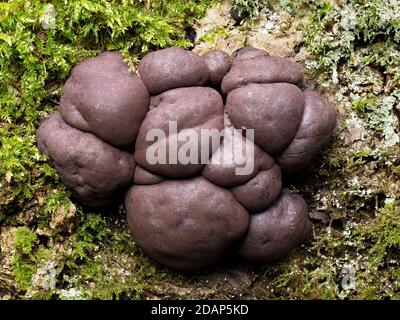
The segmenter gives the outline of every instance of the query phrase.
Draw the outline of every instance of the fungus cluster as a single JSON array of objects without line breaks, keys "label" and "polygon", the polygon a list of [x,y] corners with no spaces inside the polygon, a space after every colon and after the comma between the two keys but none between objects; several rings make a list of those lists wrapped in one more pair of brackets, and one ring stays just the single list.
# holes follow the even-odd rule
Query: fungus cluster
[{"label": "fungus cluster", "polygon": [[[308,166],[314,157],[329,141],[336,122],[335,108],[316,92],[303,89],[303,72],[299,66],[284,58],[270,56],[266,51],[253,48],[243,48],[231,56],[221,51],[213,51],[201,56],[180,48],[173,47],[148,54],[139,62],[138,75],[130,73],[120,53],[107,52],[76,65],[66,85],[58,110],[43,121],[37,132],[38,146],[58,171],[62,180],[82,204],[92,207],[103,206],[115,200],[118,193],[126,191],[125,202],[129,226],[137,243],[150,257],[167,266],[182,270],[193,270],[213,264],[229,249],[235,251],[239,256],[256,261],[269,261],[281,258],[309,236],[312,227],[305,200],[282,186],[282,175],[298,173]],[[155,142],[147,137],[155,129],[166,133],[157,143],[176,144],[176,153],[185,155],[193,151],[198,161],[189,162],[169,152],[165,162],[153,162],[148,155]],[[203,141],[193,148],[187,148],[187,142],[176,137],[189,130],[199,134],[206,129],[224,133],[215,147],[210,136],[204,148]],[[244,174],[236,174],[247,161],[253,163],[252,169]],[[244,129],[254,129],[254,139],[250,139],[242,133]],[[171,122],[176,123],[176,132],[169,131]],[[250,145],[252,153],[245,152]]]}]

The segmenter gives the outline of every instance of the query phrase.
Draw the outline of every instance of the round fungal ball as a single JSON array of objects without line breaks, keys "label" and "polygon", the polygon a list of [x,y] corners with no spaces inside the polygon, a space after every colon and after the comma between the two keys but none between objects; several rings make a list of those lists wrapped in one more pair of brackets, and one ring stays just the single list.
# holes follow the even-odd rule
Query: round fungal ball
[{"label": "round fungal ball", "polygon": [[245,47],[235,51],[232,56],[233,58],[233,64],[237,64],[243,61],[248,60],[255,59],[262,56],[269,56],[269,54],[267,51],[260,49],[249,47]]},{"label": "round fungal ball", "polygon": [[277,159],[280,167],[287,173],[298,173],[310,164],[314,156],[318,153],[327,145],[331,138],[334,129],[336,125],[336,111],[331,103],[328,102],[323,96],[316,92],[308,90],[304,92],[305,102],[305,108],[301,123],[295,136],[288,147]]},{"label": "round fungal ball", "polygon": [[213,264],[220,258],[224,251],[243,236],[248,228],[249,216],[245,209],[236,202],[230,192],[211,183],[200,177],[189,180],[171,180],[148,186],[135,186],[130,189],[126,197],[125,204],[127,209],[128,223],[138,245],[151,257],[160,263],[175,269],[186,270],[192,270],[202,268]]},{"label": "round fungal ball", "polygon": [[143,83],[138,76],[130,73],[127,65],[120,54],[115,52],[106,52],[101,55],[87,60],[77,65],[74,69],[64,88],[64,93],[61,99],[59,110],[64,120],[74,128],[94,134],[106,142],[117,147],[127,148],[133,147],[141,124],[149,108],[149,94]]},{"label": "round fungal ball", "polygon": [[112,146],[107,144],[92,134],[81,131],[74,128],[65,123],[59,113],[55,112],[42,122],[36,134],[39,150],[47,155],[59,174],[65,185],[72,191],[73,195],[85,205],[92,207],[96,207],[108,204],[113,201],[120,190],[130,185],[132,180],[135,167],[133,156]]},{"label": "round fungal ball", "polygon": [[209,79],[210,84],[215,86],[219,86],[225,75],[229,72],[231,65],[231,57],[226,53],[222,51],[218,50],[207,52],[203,57],[208,67],[210,80]]},{"label": "round fungal ball", "polygon": [[[136,144],[135,159],[141,167],[154,174],[170,178],[188,178],[200,174],[205,164],[201,161],[203,156],[207,161],[219,146],[220,138],[220,132],[224,127],[224,109],[222,97],[214,89],[203,87],[184,88],[172,89],[152,98],[151,108],[141,126]],[[201,129],[215,129],[215,136],[205,137],[201,142]]]},{"label": "round fungal ball", "polygon": [[232,91],[228,95],[226,104],[227,112],[235,128],[244,128],[254,129],[254,141],[258,145],[266,152],[271,155],[278,155],[286,149],[294,137],[301,122],[304,108],[304,97],[303,93],[297,86],[287,83],[273,83],[269,84],[250,84]]},{"label": "round fungal ball", "polygon": [[232,7],[230,11],[231,16],[234,21],[236,26],[240,25],[241,22],[246,19],[249,15],[249,13],[245,11],[241,11],[241,10],[235,7]]},{"label": "round fungal ball", "polygon": [[262,170],[267,170],[274,166],[274,159],[267,154],[251,140],[245,137],[236,129],[231,126],[230,123],[224,129],[223,140],[220,146],[212,156],[209,162],[201,174],[211,182],[219,186],[226,188],[231,188],[245,183],[252,179]]},{"label": "round fungal ball", "polygon": [[308,208],[306,203],[303,198],[298,195],[290,193],[288,190],[284,190],[278,200],[268,209],[260,213],[251,215],[249,230],[240,245],[237,253],[242,257],[250,260],[259,261],[270,261],[279,259],[284,257],[294,248],[309,237],[312,229],[312,224],[308,215]]},{"label": "round fungal ball", "polygon": [[259,172],[254,178],[242,185],[237,186],[231,189],[231,191],[236,200],[251,213],[263,211],[272,205],[278,198],[282,189],[282,185],[281,170],[278,165],[274,164],[271,168]]},{"label": "round fungal ball", "polygon": [[165,180],[163,177],[153,174],[144,169],[137,165],[135,170],[134,177],[134,184],[139,185],[150,185],[157,184]]},{"label": "round fungal ball", "polygon": [[202,176],[215,184],[229,189],[237,201],[251,213],[265,210],[279,197],[282,187],[281,171],[273,159],[250,140],[242,136],[237,130],[232,127],[227,127],[225,130],[224,139],[219,149],[213,155],[209,164],[203,169]]},{"label": "round fungal ball", "polygon": [[251,50],[247,50],[242,53],[238,53],[229,72],[224,78],[222,82],[222,91],[225,96],[228,92],[251,83],[279,83],[283,82],[298,85],[302,83],[304,75],[299,65],[296,64],[287,59],[281,57],[269,56],[267,53],[263,54],[253,49]]},{"label": "round fungal ball", "polygon": [[140,76],[151,95],[156,95],[168,90],[182,87],[201,86],[207,83],[209,79],[209,71],[206,63],[203,58],[192,52],[176,47],[173,47],[157,51],[148,54],[140,61],[138,69]]}]

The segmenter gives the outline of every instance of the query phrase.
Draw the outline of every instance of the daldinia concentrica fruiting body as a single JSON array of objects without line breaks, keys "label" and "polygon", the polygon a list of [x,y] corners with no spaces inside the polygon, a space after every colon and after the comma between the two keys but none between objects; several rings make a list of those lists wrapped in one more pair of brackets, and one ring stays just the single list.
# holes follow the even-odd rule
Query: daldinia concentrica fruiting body
[{"label": "daldinia concentrica fruiting body", "polygon": [[97,57],[89,59],[77,65],[65,85],[59,109],[65,121],[72,126],[83,131],[91,132],[106,142],[117,147],[133,147],[140,126],[149,108],[149,95],[143,83],[137,76],[130,73],[127,65],[119,53],[107,52]]},{"label": "daldinia concentrica fruiting body", "polygon": [[259,49],[250,47],[247,47],[236,50],[233,54],[232,57],[233,59],[233,63],[236,64],[240,63],[243,61],[248,60],[255,59],[262,56],[270,56],[269,53],[264,50]]},{"label": "daldinia concentrica fruiting body", "polygon": [[[199,174],[204,166],[200,160],[202,153],[201,143],[197,143],[197,163],[186,163],[187,139],[184,135],[184,130],[191,129],[200,135],[202,129],[216,129],[218,132],[224,128],[224,110],[223,101],[218,92],[213,89],[204,87],[190,87],[184,88],[172,89],[152,98],[151,103],[151,108],[143,122],[136,143],[135,158],[139,165],[151,173],[164,176],[170,178],[186,178]],[[171,155],[175,158],[170,160],[169,153],[167,153],[163,163],[154,164],[150,155],[160,158],[162,157],[158,153],[164,146],[168,151],[171,145],[175,145],[176,151]],[[148,135],[153,130],[160,130],[165,133],[165,137],[160,137],[156,144],[152,141],[148,139]],[[212,150],[212,141],[210,141],[208,149],[203,152],[207,152],[207,159],[210,158],[214,150]],[[170,123],[176,123],[176,131],[171,130]]]},{"label": "daldinia concentrica fruiting body", "polygon": [[280,154],[289,145],[296,133],[302,118],[304,107],[304,94],[297,86],[286,83],[274,83],[270,84],[250,84],[229,92],[226,104],[227,112],[233,124],[237,128],[245,127],[255,129],[255,143],[259,145],[264,151],[272,155]]},{"label": "daldinia concentrica fruiting body", "polygon": [[255,212],[259,212],[267,208],[274,203],[274,201],[278,198],[282,188],[281,173],[281,169],[275,164],[267,170],[260,171],[256,176],[244,184],[232,188],[231,191],[236,200],[251,213]]},{"label": "daldinia concentrica fruiting body", "polygon": [[298,195],[292,194],[287,190],[284,190],[278,200],[269,208],[263,212],[251,216],[249,229],[238,250],[239,255],[247,259],[258,261],[270,261],[282,258],[286,255],[296,246],[308,238],[312,229],[312,225],[308,215],[308,210],[307,205],[303,198]]},{"label": "daldinia concentrica fruiting body", "polygon": [[92,134],[81,131],[74,128],[65,123],[60,114],[56,112],[49,116],[40,126],[37,132],[37,138],[40,151],[48,155],[50,160],[57,170],[62,180],[67,187],[71,189],[75,197],[85,205],[93,207],[100,206],[110,203],[115,197],[117,192],[131,184],[132,179],[135,167],[135,163],[132,155],[116,148],[106,143]]},{"label": "daldinia concentrica fruiting body", "polygon": [[[203,169],[202,176],[215,184],[230,190],[237,202],[250,212],[256,212],[261,211],[267,208],[278,198],[282,188],[281,171],[272,158],[251,141],[242,136],[236,129],[229,126],[225,129],[224,140],[219,148],[213,155],[209,164]],[[248,171],[244,171],[237,175],[237,169],[245,169],[246,164],[254,164]],[[254,148],[254,152],[247,152],[249,148]]]},{"label": "daldinia concentrica fruiting body", "polygon": [[264,50],[253,48],[238,49],[232,56],[216,49],[201,56],[181,48],[173,47],[151,53],[144,57],[137,67],[140,77],[130,72],[120,53],[108,52],[83,62],[76,66],[66,84],[59,110],[44,120],[37,132],[39,150],[46,154],[59,173],[62,180],[80,202],[93,207],[105,205],[115,200],[119,192],[126,191],[125,202],[129,226],[138,245],[153,259],[167,266],[182,270],[193,270],[206,267],[214,263],[229,249],[244,258],[257,261],[269,261],[282,258],[310,235],[312,228],[306,203],[302,197],[284,189],[282,176],[303,171],[329,141],[336,124],[336,109],[318,92],[303,89],[303,73],[301,67],[285,58],[271,56]]},{"label": "daldinia concentrica fruiting body", "polygon": [[133,183],[137,185],[153,185],[161,182],[165,180],[164,178],[160,176],[149,172],[138,165],[137,165],[135,170]]},{"label": "daldinia concentrica fruiting body", "polygon": [[204,61],[205,61],[209,71],[209,83],[212,85],[219,86],[224,77],[229,71],[231,67],[231,57],[226,53],[222,51],[218,50],[214,50],[207,53],[203,56]]},{"label": "daldinia concentrica fruiting body", "polygon": [[176,88],[184,87],[201,86],[205,84],[209,81],[209,71],[206,62],[200,57],[194,53],[177,47],[172,47],[170,48],[150,53],[144,57],[142,61],[139,64],[138,70],[141,78],[142,79],[151,95],[156,95],[164,91]]},{"label": "daldinia concentrica fruiting body", "polygon": [[231,91],[251,83],[290,83],[295,85],[299,85],[302,83],[304,75],[300,67],[296,64],[284,58],[265,55],[248,51],[244,54],[239,53],[233,61],[232,67],[228,74],[224,78],[222,82],[222,92],[226,94]]},{"label": "daldinia concentrica fruiting body", "polygon": [[332,105],[319,93],[312,91],[305,91],[305,109],[300,126],[294,138],[288,147],[277,159],[280,166],[286,173],[294,173],[302,171],[311,162],[313,158],[330,140],[332,132],[336,125],[336,112]]},{"label": "daldinia concentrica fruiting body", "polygon": [[148,255],[167,266],[183,270],[191,270],[207,266],[215,262],[223,253],[226,249],[245,234],[248,228],[249,216],[245,209],[236,202],[230,192],[211,183],[200,177],[188,180],[171,180],[150,186],[134,186],[128,193],[126,199],[126,206],[128,213],[128,222],[137,242]]}]

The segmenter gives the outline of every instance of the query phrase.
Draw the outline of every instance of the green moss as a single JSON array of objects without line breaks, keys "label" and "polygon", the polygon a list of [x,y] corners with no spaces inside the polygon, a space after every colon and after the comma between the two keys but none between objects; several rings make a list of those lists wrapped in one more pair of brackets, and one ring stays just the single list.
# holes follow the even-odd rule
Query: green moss
[{"label": "green moss", "polygon": [[70,192],[64,189],[65,190],[56,190],[50,194],[47,198],[46,202],[43,209],[44,213],[49,214],[54,213],[58,208],[63,207],[67,207],[71,205],[70,196]]},{"label": "green moss", "polygon": [[31,284],[31,279],[36,269],[36,265],[32,264],[30,261],[26,261],[22,259],[18,258],[16,258],[13,262],[13,273],[14,277],[19,289],[23,291],[27,291]]},{"label": "green moss", "polygon": [[21,290],[27,290],[31,282],[32,275],[36,269],[34,261],[34,256],[35,248],[38,243],[38,239],[35,232],[26,227],[22,227],[17,229],[15,233],[15,244],[13,257],[12,259],[13,273],[18,284]]},{"label": "green moss", "polygon": [[366,112],[368,106],[376,105],[377,99],[376,97],[372,97],[368,99],[357,99],[352,102],[352,108],[357,111],[362,113]]},{"label": "green moss", "polygon": [[[74,241],[72,254],[68,257],[70,261],[64,275],[64,287],[80,293],[78,298],[87,299],[117,299],[124,298],[137,299],[142,298],[145,292],[151,289],[153,283],[162,280],[162,273],[155,266],[135,245],[130,234],[127,232],[124,220],[105,220],[99,216],[92,214],[84,220],[77,232],[73,237]],[[63,296],[64,289],[59,295]]]},{"label": "green moss", "polygon": [[360,246],[362,245],[362,242],[368,239],[372,246],[368,249],[370,253],[368,257],[370,264],[376,268],[381,266],[390,259],[397,259],[397,255],[392,255],[393,251],[400,250],[400,208],[398,202],[394,200],[388,200],[383,208],[377,209],[376,219],[367,224],[366,224],[355,230],[354,235]]},{"label": "green moss", "polygon": [[73,246],[73,255],[78,259],[82,260],[86,258],[88,254],[98,249],[99,243],[108,235],[109,231],[106,226],[106,222],[100,215],[96,214],[91,214],[85,213],[82,217],[80,225],[73,236],[74,245]]},{"label": "green moss", "polygon": [[270,2],[270,0],[233,0],[232,3],[233,7],[237,9],[240,15],[248,15],[251,20],[257,19],[260,15],[260,12],[265,8],[269,6]]},{"label": "green moss", "polygon": [[211,30],[206,34],[198,39],[198,41],[199,43],[204,42],[206,42],[214,46],[215,46],[217,39],[223,38],[228,36],[229,35],[229,31],[225,28],[222,26],[217,26]]},{"label": "green moss", "polygon": [[36,235],[35,232],[26,227],[22,227],[22,228],[17,229],[15,237],[15,250],[20,254],[25,255],[32,256],[33,251],[35,246],[38,244],[38,240]]},{"label": "green moss", "polygon": [[[362,61],[367,64],[378,64],[382,66],[392,65],[399,56],[397,50],[393,50],[400,39],[399,35],[398,20],[393,9],[393,4],[389,1],[376,0],[367,2],[363,1],[343,1],[339,5],[335,5],[331,2],[327,1],[304,1],[304,3],[312,9],[314,13],[311,23],[307,25],[305,40],[309,45],[310,51],[318,56],[319,67],[334,67],[338,65],[339,61],[346,61],[343,59],[348,59],[351,64],[358,61],[351,61],[356,57],[355,53],[359,50],[358,46],[364,44],[368,44],[368,49],[360,51],[363,53]],[[385,37],[385,47],[381,46],[380,38],[383,34]],[[389,50],[382,50],[389,47]],[[380,54],[376,54],[378,49]]]},{"label": "green moss", "polygon": [[36,147],[34,136],[30,134],[24,133],[24,129],[17,129],[13,130],[6,124],[3,129],[0,125],[0,146],[2,151],[0,154],[0,188],[4,188],[8,185],[12,185],[13,194],[16,196],[21,196],[29,199],[36,188],[35,183],[31,178],[32,173],[31,171],[33,167],[39,168],[38,167],[39,162],[44,160],[44,157],[40,155]]},{"label": "green moss", "polygon": [[296,3],[294,1],[288,0],[281,0],[280,2],[280,6],[289,12],[292,12],[296,7]]}]

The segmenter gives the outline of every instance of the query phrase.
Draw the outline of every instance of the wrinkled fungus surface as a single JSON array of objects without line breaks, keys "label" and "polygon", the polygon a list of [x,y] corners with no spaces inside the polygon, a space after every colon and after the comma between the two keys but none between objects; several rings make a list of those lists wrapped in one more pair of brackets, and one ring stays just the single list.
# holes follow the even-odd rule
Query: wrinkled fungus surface
[{"label": "wrinkled fungus surface", "polygon": [[[83,205],[97,207],[114,202],[118,195],[124,193],[129,226],[137,243],[145,253],[160,263],[179,270],[194,270],[212,265],[228,250],[235,252],[241,257],[256,261],[269,261],[282,258],[296,246],[309,237],[312,227],[306,203],[302,197],[283,188],[282,176],[302,172],[329,141],[336,124],[336,109],[318,92],[303,89],[303,73],[301,67],[285,58],[270,56],[264,49],[244,48],[230,56],[223,51],[212,51],[202,56],[180,48],[173,47],[148,54],[139,64],[138,75],[132,74],[119,53],[106,52],[97,57],[86,60],[75,67],[68,81],[58,110],[43,121],[37,132],[37,140],[40,151],[46,154],[65,184]],[[215,132],[204,139],[190,140],[188,131],[200,138],[205,129]],[[155,146],[165,146],[168,151],[163,159]],[[249,137],[244,129],[254,129],[254,137]],[[166,135],[154,137],[154,130],[161,130]],[[252,164],[248,170],[237,173],[248,164]]]}]

